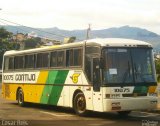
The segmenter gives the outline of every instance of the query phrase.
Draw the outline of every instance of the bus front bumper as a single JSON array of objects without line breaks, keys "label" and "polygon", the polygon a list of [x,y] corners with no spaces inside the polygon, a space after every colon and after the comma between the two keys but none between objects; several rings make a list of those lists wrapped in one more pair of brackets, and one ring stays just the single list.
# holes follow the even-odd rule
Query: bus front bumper
[{"label": "bus front bumper", "polygon": [[129,98],[113,99],[104,99],[103,106],[103,110],[106,111],[125,111],[140,110],[150,110],[155,109],[157,108],[158,98],[156,97],[141,97],[137,98],[138,97],[134,98]]}]

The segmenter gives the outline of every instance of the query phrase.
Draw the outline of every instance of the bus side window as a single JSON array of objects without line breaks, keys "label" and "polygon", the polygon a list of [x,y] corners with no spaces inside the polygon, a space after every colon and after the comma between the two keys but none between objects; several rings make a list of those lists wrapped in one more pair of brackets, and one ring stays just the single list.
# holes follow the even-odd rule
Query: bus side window
[{"label": "bus side window", "polygon": [[57,54],[57,67],[63,67],[64,65],[64,51],[58,51]]},{"label": "bus side window", "polygon": [[53,51],[55,52],[51,52],[50,65],[52,67],[57,67],[57,51]]},{"label": "bus side window", "polygon": [[90,46],[86,47],[86,49],[85,54],[86,52],[85,57],[85,69],[86,75],[90,83],[92,81],[91,78],[92,78],[91,75],[91,67],[92,63],[91,65],[92,59],[91,58],[96,55],[100,55],[100,48],[96,46],[95,47],[91,47]]},{"label": "bus side window", "polygon": [[72,68],[72,66],[75,67],[83,65],[82,64],[82,49],[69,49],[71,50],[67,50],[66,53],[66,67],[67,67],[71,66]]},{"label": "bus side window", "polygon": [[25,55],[25,68],[34,68],[34,57],[35,59],[34,55]]},{"label": "bus side window", "polygon": [[69,51],[71,50],[66,50],[66,67],[69,67],[70,62],[69,61],[69,56],[70,58]]},{"label": "bus side window", "polygon": [[49,53],[41,53],[37,54],[37,63],[36,67],[39,68],[47,68],[49,65]]},{"label": "bus side window", "polygon": [[9,69],[9,57],[5,57],[4,64],[4,68],[2,69],[7,70]]},{"label": "bus side window", "polygon": [[82,49],[74,49],[74,66],[81,66],[82,64]]},{"label": "bus side window", "polygon": [[4,70],[8,70],[9,66],[8,67],[9,63],[9,57],[5,57],[4,60],[3,66],[4,64],[3,68]]},{"label": "bus side window", "polygon": [[71,50],[66,50],[66,67],[73,66],[73,49],[69,49]]},{"label": "bus side window", "polygon": [[14,69],[14,57],[10,57],[9,60],[9,70]]},{"label": "bus side window", "polygon": [[24,57],[22,56],[16,56],[14,59],[15,70],[16,69],[22,69],[24,66]]}]

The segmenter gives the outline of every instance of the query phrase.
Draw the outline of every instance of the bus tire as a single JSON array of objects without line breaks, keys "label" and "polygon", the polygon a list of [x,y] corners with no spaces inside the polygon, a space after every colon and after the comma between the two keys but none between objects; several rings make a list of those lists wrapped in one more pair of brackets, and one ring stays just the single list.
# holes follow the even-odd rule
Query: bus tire
[{"label": "bus tire", "polygon": [[127,115],[131,113],[131,111],[120,111],[117,113],[121,116],[129,116]]},{"label": "bus tire", "polygon": [[86,100],[84,94],[81,92],[80,92],[76,94],[73,101],[73,107],[76,114],[80,116],[85,116],[87,112],[85,111],[87,111],[86,108]]},{"label": "bus tire", "polygon": [[17,99],[18,103],[18,105],[23,107],[25,105],[24,98],[24,94],[22,89],[20,88],[18,91]]}]

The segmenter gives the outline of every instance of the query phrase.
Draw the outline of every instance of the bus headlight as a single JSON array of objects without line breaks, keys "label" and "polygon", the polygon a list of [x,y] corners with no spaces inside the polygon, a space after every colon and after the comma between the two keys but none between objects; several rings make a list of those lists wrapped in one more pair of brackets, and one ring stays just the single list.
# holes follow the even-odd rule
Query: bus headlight
[{"label": "bus headlight", "polygon": [[112,110],[121,110],[121,107],[120,102],[114,102],[110,105],[112,106]]},{"label": "bus headlight", "polygon": [[152,96],[157,97],[157,93],[149,93],[149,96]]}]

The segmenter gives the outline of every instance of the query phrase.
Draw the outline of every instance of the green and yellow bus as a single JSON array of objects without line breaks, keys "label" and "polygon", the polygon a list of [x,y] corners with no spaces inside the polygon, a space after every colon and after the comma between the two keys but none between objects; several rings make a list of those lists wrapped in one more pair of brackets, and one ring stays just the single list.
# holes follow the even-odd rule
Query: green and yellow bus
[{"label": "green and yellow bus", "polygon": [[116,38],[107,38],[105,39],[93,39],[84,41],[65,44],[33,49],[17,51],[8,51],[4,54],[2,84],[2,97],[11,100],[17,100],[19,105],[23,106],[27,102],[53,105],[57,106],[72,107],[78,115],[84,115],[89,110],[103,112],[115,111],[121,114],[128,114],[133,110],[146,110],[157,108],[157,95],[156,90],[157,86],[154,61],[153,59],[152,46],[148,43],[142,41]]}]

